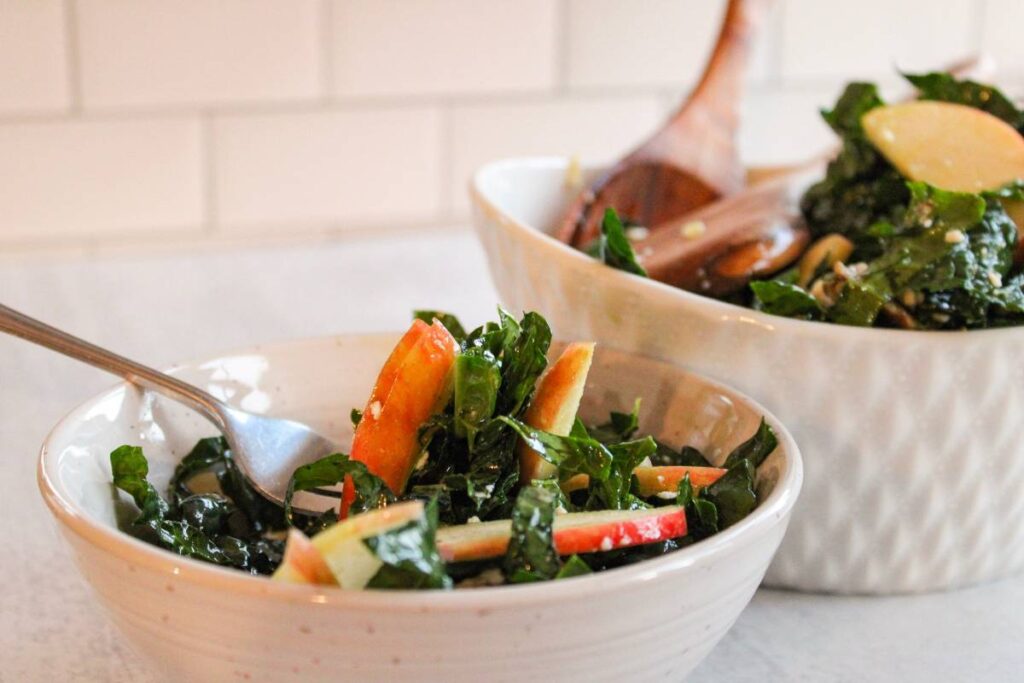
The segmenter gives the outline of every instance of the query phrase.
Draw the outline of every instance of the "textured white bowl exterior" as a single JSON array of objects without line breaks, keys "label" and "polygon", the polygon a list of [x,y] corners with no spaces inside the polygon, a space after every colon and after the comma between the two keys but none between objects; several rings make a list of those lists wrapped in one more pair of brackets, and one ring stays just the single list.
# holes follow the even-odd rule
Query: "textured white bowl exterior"
[{"label": "textured white bowl exterior", "polygon": [[806,484],[789,531],[765,580],[768,584],[810,591],[880,594],[945,589],[1003,577],[1024,569],[1024,446],[1021,418],[1024,413],[1024,329],[937,333],[852,328],[778,318],[713,300],[610,269],[542,233],[560,216],[570,194],[563,185],[565,159],[520,159],[493,163],[478,170],[472,185],[475,227],[486,251],[493,280],[506,306],[538,311],[547,316],[560,338],[584,338],[672,361],[736,387],[763,402],[791,429],[806,459]]},{"label": "textured white bowl exterior", "polygon": [[[156,485],[163,486],[178,458],[211,429],[186,409],[122,385],[101,395],[71,413],[54,430],[44,446],[39,469],[40,487],[82,572],[127,638],[170,680],[181,681],[500,681],[626,681],[679,680],[695,667],[727,631],[755,591],[784,533],[802,477],[797,446],[776,419],[767,416],[780,435],[780,448],[760,467],[758,485],[767,498],[750,517],[719,535],[671,555],[601,574],[547,584],[441,592],[350,591],[282,584],[178,557],[116,531],[116,517],[133,514],[111,488],[108,452],[121,443],[144,444]],[[364,401],[376,373],[397,337],[391,334],[311,340],[250,350],[180,368],[178,374],[243,407],[305,420],[343,441],[351,437],[347,409]],[[644,396],[644,427],[675,443],[699,443],[719,458],[751,432],[764,409],[735,392],[664,363],[599,349],[583,411],[588,418],[610,408],[627,409],[636,395]]]}]

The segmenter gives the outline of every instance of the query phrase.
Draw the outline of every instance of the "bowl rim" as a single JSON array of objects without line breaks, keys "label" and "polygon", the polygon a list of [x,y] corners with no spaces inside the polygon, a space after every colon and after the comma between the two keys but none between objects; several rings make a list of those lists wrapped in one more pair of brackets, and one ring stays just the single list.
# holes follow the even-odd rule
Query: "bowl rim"
[{"label": "bowl rim", "polygon": [[[742,392],[680,366],[681,371],[744,401],[749,408],[761,414],[776,432],[786,467],[770,495],[751,514],[730,528],[686,548],[625,567],[563,581],[511,586],[484,587],[465,590],[388,591],[366,590],[354,591],[333,587],[284,583],[176,555],[94,519],[63,495],[60,487],[46,472],[52,456],[50,446],[60,432],[76,423],[93,405],[132,388],[128,383],[119,383],[83,401],[59,420],[45,438],[37,462],[37,482],[43,499],[57,522],[68,532],[110,556],[170,578],[222,591],[292,603],[328,604],[339,607],[416,613],[426,609],[452,611],[534,605],[560,598],[598,597],[607,592],[626,589],[635,584],[658,580],[753,541],[787,519],[798,496],[803,480],[802,456],[791,434],[771,412]],[[377,337],[393,341],[401,332],[379,332],[321,336],[253,345],[174,365],[168,370],[171,374],[209,362],[240,355],[288,353],[307,345],[335,343],[340,339]],[[667,361],[630,353],[662,364]]]},{"label": "bowl rim", "polygon": [[[469,182],[469,190],[474,206],[500,225],[515,232],[533,245],[559,259],[567,266],[587,273],[588,277],[604,277],[627,287],[635,287],[668,301],[673,299],[710,316],[738,319],[765,328],[832,341],[842,335],[842,340],[903,342],[910,341],[960,351],[965,334],[973,338],[984,335],[987,340],[1002,341],[1007,337],[1024,336],[1024,326],[962,330],[909,330],[842,325],[777,316],[687,291],[661,282],[607,267],[576,249],[554,238],[539,227],[529,225],[513,217],[488,194],[482,185],[486,176],[512,170],[550,171],[567,168],[570,157],[554,156],[521,156],[494,160],[477,167]],[[605,166],[591,165],[584,167],[584,172],[599,171]],[[474,221],[478,232],[484,228]]]}]

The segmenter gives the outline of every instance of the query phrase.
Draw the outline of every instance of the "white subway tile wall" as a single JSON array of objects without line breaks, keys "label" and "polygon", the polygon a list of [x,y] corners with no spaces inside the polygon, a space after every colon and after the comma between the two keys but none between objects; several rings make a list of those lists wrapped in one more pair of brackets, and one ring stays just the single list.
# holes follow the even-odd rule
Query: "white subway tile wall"
[{"label": "white subway tile wall", "polygon": [[[130,0],[0,0],[0,250],[57,246],[220,241],[268,235],[287,240],[359,230],[466,223],[466,182],[474,167],[490,159],[515,154],[578,154],[584,161],[603,162],[626,150],[662,119],[694,82],[710,47],[726,0]],[[1024,86],[1024,50],[1018,34],[1024,18],[1022,0],[944,0],[940,12],[934,0],[862,0],[852,4],[811,0],[778,0],[754,56],[740,142],[746,160],[768,165],[798,159],[830,143],[830,134],[815,115],[851,77],[895,81],[895,68],[924,69],[982,49],[996,57],[997,79],[1015,94]]]}]

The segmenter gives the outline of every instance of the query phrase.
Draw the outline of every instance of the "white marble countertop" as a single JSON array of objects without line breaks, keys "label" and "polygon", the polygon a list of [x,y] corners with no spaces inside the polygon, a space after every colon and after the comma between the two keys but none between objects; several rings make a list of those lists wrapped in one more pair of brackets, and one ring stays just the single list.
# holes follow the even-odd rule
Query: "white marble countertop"
[{"label": "white marble countertop", "polygon": [[[93,341],[158,366],[259,341],[401,328],[413,307],[447,308],[476,323],[491,315],[496,296],[488,281],[482,254],[467,231],[281,248],[139,254],[0,256],[0,301]],[[946,594],[878,599],[819,596],[760,590],[733,629],[693,676],[692,681],[1007,681],[1024,679],[1024,576],[993,584]],[[0,578],[0,681],[147,681],[155,678],[110,625],[68,559],[37,491],[34,471],[37,448],[50,427],[73,406],[112,382],[104,374],[16,339],[0,336],[0,484]]]}]

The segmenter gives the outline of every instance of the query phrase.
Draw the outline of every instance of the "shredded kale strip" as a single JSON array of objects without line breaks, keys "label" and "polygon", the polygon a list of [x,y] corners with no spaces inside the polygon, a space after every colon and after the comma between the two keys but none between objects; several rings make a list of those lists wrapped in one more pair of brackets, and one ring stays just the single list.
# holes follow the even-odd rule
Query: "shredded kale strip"
[{"label": "shredded kale strip", "polygon": [[[223,464],[206,449],[212,444],[201,444],[184,468],[179,467],[181,475],[175,483],[170,504],[164,500],[148,480],[149,466],[141,447],[125,445],[114,450],[110,455],[114,486],[130,495],[140,513],[131,523],[131,529],[140,536],[178,554],[225,566],[230,566],[257,574],[270,574],[279,563],[283,549],[281,542],[263,539],[262,529],[239,519],[237,506],[225,497],[217,494],[189,494],[181,478],[189,469],[194,473],[200,471],[199,462],[204,456],[212,465]],[[244,533],[242,538],[231,533],[236,531]]]},{"label": "shredded kale strip", "polygon": [[626,413],[611,411],[607,422],[584,430],[583,435],[589,435],[606,445],[626,441],[633,437],[639,428],[639,415],[641,400],[637,397],[631,412]]},{"label": "shredded kale strip", "polygon": [[762,419],[755,434],[735,448],[726,458],[722,466],[728,470],[720,479],[700,492],[695,492],[688,474],[681,480],[677,489],[676,504],[686,509],[689,536],[696,540],[700,540],[734,524],[747,516],[756,506],[758,501],[755,487],[756,469],[777,447],[777,437],[766,421]]},{"label": "shredded kale strip", "polygon": [[427,504],[423,518],[364,540],[364,544],[383,564],[367,584],[367,588],[390,589],[452,588],[452,580],[446,572],[445,565],[436,549],[436,534],[438,523],[438,512],[436,500]]},{"label": "shredded kale strip", "polygon": [[465,523],[468,518],[495,519],[510,517],[519,482],[515,432],[497,417],[504,415],[520,417],[527,407],[538,378],[547,366],[547,355],[551,341],[551,331],[543,317],[529,311],[518,321],[500,307],[497,321],[482,326],[467,334],[461,343],[462,351],[455,367],[455,391],[450,405],[423,430],[421,441],[429,456],[424,467],[414,472],[410,480],[411,494],[420,498],[438,497],[440,519],[447,524]]},{"label": "shredded kale strip", "polygon": [[609,207],[605,212],[601,226],[601,233],[597,243],[596,254],[597,258],[611,267],[647,278],[647,272],[639,263],[625,232],[625,226],[614,209]]},{"label": "shredded kale strip", "polygon": [[657,443],[650,437],[606,445],[591,437],[561,436],[533,428],[515,419],[502,417],[519,435],[525,443],[543,458],[557,467],[559,481],[564,482],[578,475],[586,475],[589,479],[586,501],[580,506],[584,509],[634,509],[650,507],[631,492],[632,472],[643,461],[657,453]]},{"label": "shredded kale strip", "polygon": [[343,482],[350,476],[355,492],[355,497],[349,508],[350,512],[354,514],[383,507],[395,501],[397,497],[380,478],[369,472],[364,463],[350,459],[346,454],[335,453],[296,469],[289,481],[284,500],[284,517],[290,525],[299,526],[307,533],[312,534],[337,522],[337,512],[331,508],[313,520],[299,519],[291,505],[295,493],[332,486]]},{"label": "shredded kale strip", "polygon": [[553,526],[558,497],[550,488],[539,486],[526,486],[520,490],[512,511],[510,542],[505,556],[503,568],[507,580],[511,583],[520,583],[553,579],[561,572],[562,564],[554,545]]}]

